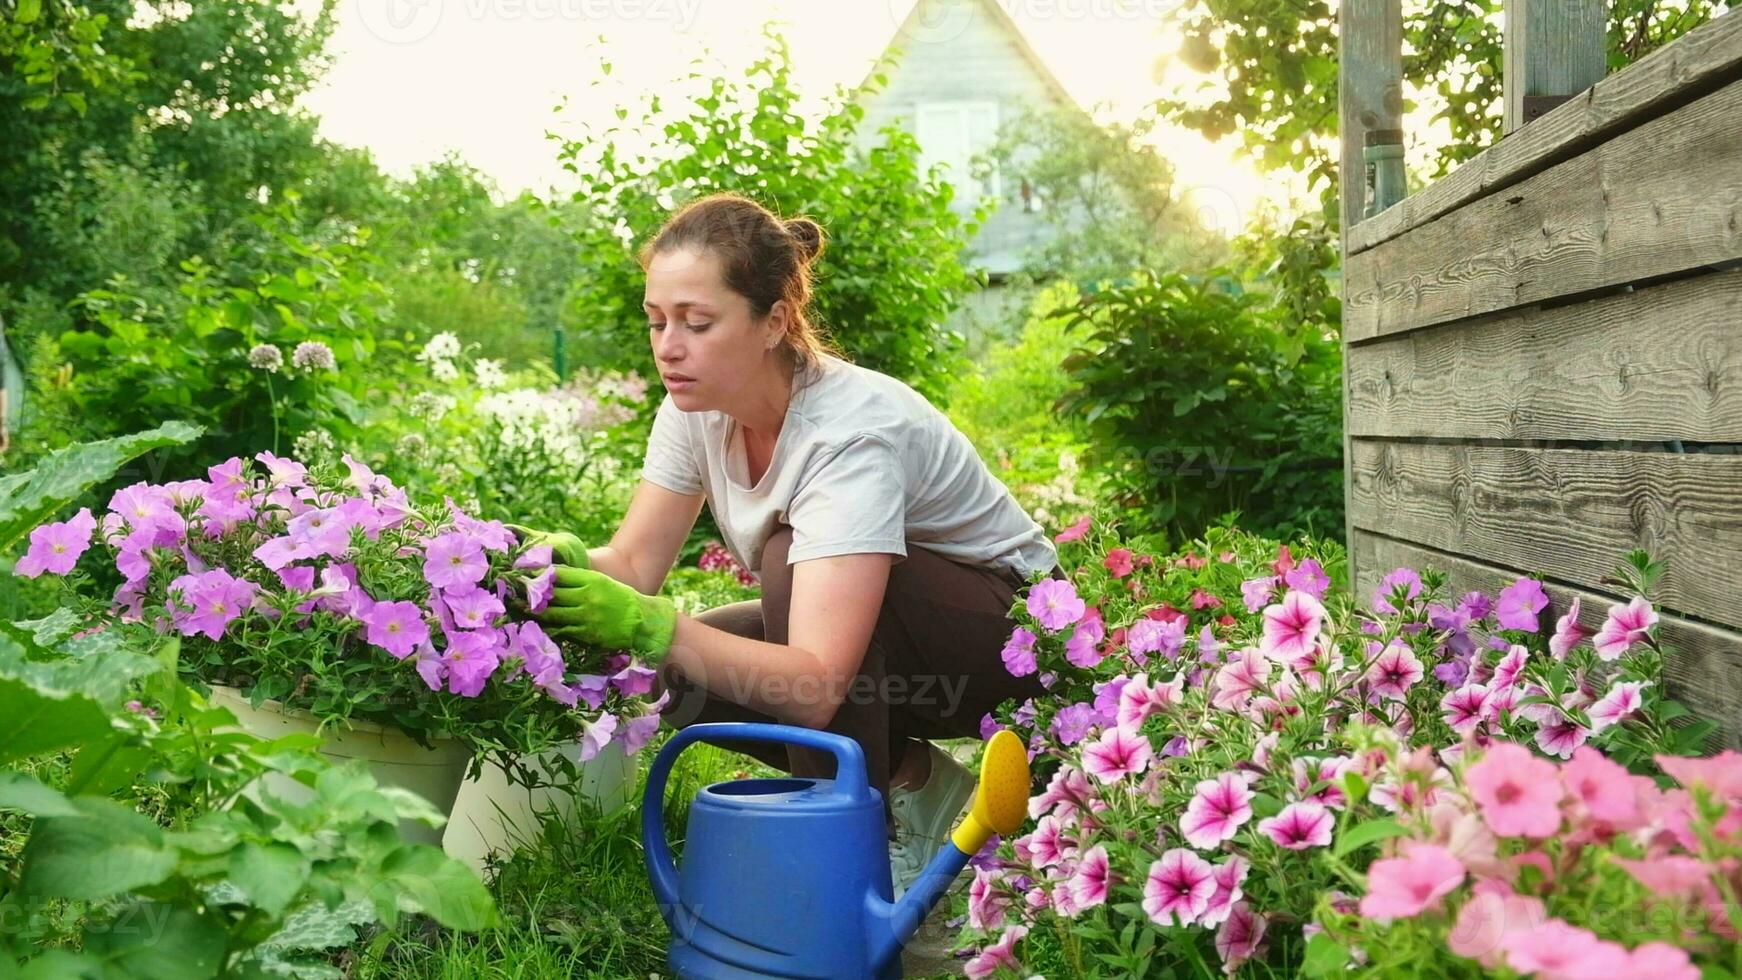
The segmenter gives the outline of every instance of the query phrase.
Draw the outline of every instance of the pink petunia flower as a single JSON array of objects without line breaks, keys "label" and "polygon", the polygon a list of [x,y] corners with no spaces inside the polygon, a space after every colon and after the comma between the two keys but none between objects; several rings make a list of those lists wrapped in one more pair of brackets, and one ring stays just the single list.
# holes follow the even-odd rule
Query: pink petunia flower
[{"label": "pink petunia flower", "polygon": [[1112,878],[1107,853],[1103,845],[1096,845],[1083,855],[1068,883],[1075,909],[1079,912],[1106,902]]},{"label": "pink petunia flower", "polygon": [[1661,768],[1683,786],[1689,789],[1704,787],[1718,800],[1734,803],[1742,802],[1742,753],[1727,748],[1714,757],[1704,758],[1658,755],[1654,758]]},{"label": "pink petunia flower", "polygon": [[526,591],[526,600],[529,611],[535,615],[547,609],[554,594],[556,569],[552,566],[548,566],[534,577],[524,579]]},{"label": "pink petunia flower", "polygon": [[1129,627],[1126,636],[1126,644],[1128,651],[1135,655],[1140,654],[1158,653],[1170,658],[1176,656],[1183,647],[1187,622],[1183,617],[1166,620],[1158,620],[1145,617],[1139,619]]},{"label": "pink petunia flower", "polygon": [[1695,898],[1701,896],[1712,886],[1717,870],[1711,865],[1694,857],[1683,855],[1662,855],[1648,860],[1637,860],[1611,856],[1611,860],[1658,896],[1673,899]]},{"label": "pink petunia flower", "polygon": [[487,561],[482,544],[470,535],[457,531],[450,531],[434,537],[426,544],[423,570],[426,582],[442,591],[461,590],[478,584],[487,570]]},{"label": "pink petunia flower", "polygon": [[1490,683],[1491,688],[1505,688],[1515,686],[1522,675],[1528,659],[1529,650],[1521,645],[1512,645],[1494,668],[1494,673]]},{"label": "pink petunia flower", "polygon": [[1132,552],[1124,548],[1115,548],[1108,551],[1103,560],[1103,566],[1116,578],[1123,578],[1131,574],[1134,565]]},{"label": "pink petunia flower", "polygon": [[1359,910],[1363,916],[1383,921],[1414,917],[1463,883],[1466,875],[1463,865],[1447,850],[1436,845],[1416,842],[1412,845],[1404,856],[1374,861],[1368,871],[1368,894],[1360,899]]},{"label": "pink petunia flower", "polygon": [[1591,722],[1590,728],[1593,733],[1600,733],[1630,717],[1642,707],[1643,690],[1652,684],[1648,681],[1634,682],[1616,682],[1605,695],[1590,707],[1587,712]]},{"label": "pink petunia flower", "polygon": [[344,558],[350,547],[353,519],[338,508],[312,508],[286,523],[287,536],[296,550],[295,558],[307,558],[322,556]]},{"label": "pink petunia flower", "polygon": [[1100,647],[1101,642],[1105,637],[1105,627],[1099,618],[1088,618],[1078,624],[1065,645],[1065,657],[1068,662],[1076,666],[1088,669],[1095,667],[1105,657]]},{"label": "pink petunia flower", "polygon": [[1016,925],[1005,929],[996,942],[984,949],[964,964],[962,973],[973,980],[983,980],[994,975],[1002,968],[1020,973],[1021,965],[1014,953],[1015,944],[1028,934],[1028,926]]},{"label": "pink petunia flower", "polygon": [[183,582],[182,599],[191,608],[177,622],[178,631],[185,636],[201,634],[214,641],[220,639],[228,626],[253,606],[259,588],[251,581],[234,577],[222,569],[215,569],[195,576],[185,576],[177,580]]},{"label": "pink petunia flower", "polygon": [[1528,750],[1516,744],[1501,742],[1490,747],[1480,760],[1466,771],[1465,781],[1484,819],[1495,833],[1502,837],[1524,836],[1542,838],[1552,836],[1561,825],[1560,801],[1564,795],[1555,764],[1534,757]]},{"label": "pink petunia flower", "polygon": [[661,722],[661,711],[669,702],[671,694],[670,690],[665,690],[658,699],[650,704],[646,713],[623,722],[621,735],[619,740],[626,754],[632,754],[640,751],[655,735]]},{"label": "pink petunia flower", "polygon": [[462,630],[449,635],[447,649],[442,658],[446,667],[449,692],[467,697],[475,697],[479,695],[488,679],[500,665],[501,646],[498,631],[491,629],[479,630]]},{"label": "pink petunia flower", "polygon": [[1330,579],[1316,559],[1306,558],[1283,576],[1284,583],[1290,589],[1304,592],[1316,599],[1322,600],[1330,585]]},{"label": "pink petunia flower", "polygon": [[1446,712],[1446,723],[1459,735],[1468,735],[1493,714],[1489,709],[1488,690],[1484,684],[1466,684],[1461,688],[1449,692],[1439,702],[1439,707]]},{"label": "pink petunia flower", "polygon": [[1034,830],[1026,839],[1032,862],[1036,868],[1044,868],[1061,863],[1065,855],[1061,843],[1062,828],[1058,819],[1049,813],[1039,819]]},{"label": "pink petunia flower", "polygon": [[1534,740],[1543,753],[1564,759],[1570,757],[1575,749],[1585,744],[1591,732],[1568,716],[1555,712],[1559,716],[1539,725]]},{"label": "pink petunia flower", "polygon": [[1216,887],[1197,923],[1207,928],[1219,925],[1228,918],[1234,905],[1243,899],[1243,883],[1250,869],[1250,861],[1238,855],[1232,855],[1226,860],[1212,867],[1212,874]]},{"label": "pink petunia flower", "polygon": [[1655,980],[1700,980],[1703,971],[1692,964],[1687,951],[1663,942],[1649,942],[1636,947],[1631,953],[1625,973],[1630,976],[1651,978]]},{"label": "pink petunia flower", "polygon": [[1092,525],[1091,517],[1085,515],[1054,537],[1055,543],[1065,543],[1080,540],[1086,536]]},{"label": "pink petunia flower", "polygon": [[1640,806],[1641,784],[1650,785],[1650,780],[1645,777],[1636,777],[1592,747],[1579,747],[1572,754],[1572,759],[1560,767],[1560,777],[1570,796],[1582,805],[1591,817],[1620,828],[1635,826],[1642,818]]},{"label": "pink petunia flower", "polygon": [[1019,677],[1027,676],[1036,672],[1038,665],[1034,650],[1037,637],[1033,632],[1023,627],[1017,626],[1001,650],[1001,659],[1007,670],[1012,676]]},{"label": "pink petunia flower", "polygon": [[1548,598],[1541,582],[1527,577],[1522,577],[1500,591],[1495,611],[1498,624],[1502,629],[1535,632],[1539,626],[1539,614],[1548,604]]},{"label": "pink petunia flower", "polygon": [[1268,686],[1272,665],[1257,649],[1248,647],[1236,652],[1225,665],[1218,669],[1214,677],[1213,706],[1226,710],[1236,710],[1248,702],[1254,694]]},{"label": "pink petunia flower", "polygon": [[1572,926],[1558,919],[1550,919],[1537,928],[1508,933],[1503,941],[1507,965],[1522,974],[1539,973],[1548,977],[1619,977],[1625,975],[1629,961],[1627,950],[1615,943],[1601,940],[1588,930]]},{"label": "pink petunia flower", "polygon": [[504,614],[505,610],[503,603],[487,590],[475,586],[469,589],[452,591],[443,594],[443,600],[447,605],[456,627],[462,629],[480,629],[494,625],[495,618]]},{"label": "pink petunia flower", "polygon": [[1296,756],[1291,761],[1292,781],[1301,800],[1317,803],[1332,809],[1340,809],[1348,805],[1343,785],[1343,777],[1352,765],[1352,760],[1345,757],[1335,757],[1323,759],[1309,756]]},{"label": "pink petunia flower", "polygon": [[1384,699],[1403,699],[1409,689],[1424,676],[1423,664],[1408,645],[1395,639],[1373,662],[1365,677],[1373,693]]},{"label": "pink petunia flower", "polygon": [[1275,816],[1261,820],[1257,828],[1282,848],[1292,850],[1303,850],[1313,847],[1327,846],[1331,843],[1334,818],[1326,807],[1314,802],[1297,802],[1288,805]]},{"label": "pink petunia flower", "polygon": [[1595,632],[1582,626],[1578,621],[1581,611],[1581,600],[1575,596],[1566,614],[1557,620],[1555,631],[1549,641],[1549,652],[1558,660],[1564,660],[1571,650],[1579,644],[1592,636]]},{"label": "pink petunia flower", "polygon": [[1213,779],[1200,781],[1180,820],[1180,828],[1187,841],[1195,847],[1208,850],[1231,838],[1252,816],[1251,801],[1252,793],[1245,779],[1239,773],[1225,772]]},{"label": "pink petunia flower", "polygon": [[97,523],[89,508],[81,509],[68,521],[41,525],[30,532],[28,552],[15,563],[14,572],[20,577],[35,578],[46,572],[55,575],[64,575],[72,571],[77,561],[90,546]]},{"label": "pink petunia flower", "polygon": [[1283,662],[1313,655],[1325,618],[1324,606],[1306,592],[1289,591],[1280,602],[1264,609],[1264,624],[1260,650],[1274,661]]},{"label": "pink petunia flower", "polygon": [[1265,934],[1268,921],[1245,902],[1239,902],[1231,910],[1229,916],[1218,929],[1215,938],[1215,945],[1223,964],[1223,971],[1231,975],[1258,951]]},{"label": "pink petunia flower", "polygon": [[1070,581],[1059,579],[1043,579],[1031,587],[1026,603],[1027,612],[1045,629],[1056,632],[1076,623],[1082,618],[1087,608]]},{"label": "pink petunia flower", "polygon": [[1650,629],[1657,624],[1659,618],[1649,601],[1642,597],[1636,597],[1627,604],[1611,606],[1606,621],[1594,636],[1592,642],[1598,657],[1605,661],[1612,661],[1623,655],[1636,643],[1647,641]]},{"label": "pink petunia flower", "polygon": [[1150,865],[1144,885],[1142,907],[1147,916],[1159,925],[1191,925],[1200,921],[1218,887],[1212,866],[1190,849],[1172,848]]},{"label": "pink petunia flower", "polygon": [[973,880],[969,888],[968,927],[988,931],[998,929],[1005,920],[1010,900],[996,885],[994,874],[984,869],[975,869]]},{"label": "pink petunia flower", "polygon": [[1422,582],[1418,573],[1412,569],[1405,567],[1400,567],[1387,574],[1375,589],[1372,598],[1372,605],[1374,610],[1383,614],[1396,615],[1399,611],[1390,600],[1402,589],[1403,598],[1407,601],[1415,598],[1421,594]]},{"label": "pink petunia flower", "polygon": [[1243,600],[1249,613],[1257,613],[1270,603],[1274,591],[1281,579],[1277,576],[1267,576],[1246,580],[1241,583]]},{"label": "pink petunia flower", "polygon": [[1447,940],[1447,948],[1456,955],[1476,960],[1490,971],[1500,967],[1506,941],[1514,934],[1538,929],[1547,918],[1544,903],[1536,897],[1514,894],[1506,884],[1494,879],[1487,879],[1477,884],[1470,899],[1463,904]]},{"label": "pink petunia flower", "polygon": [[421,607],[415,603],[407,601],[375,602],[362,618],[365,629],[365,638],[368,643],[386,650],[394,657],[402,659],[429,640],[430,632]]},{"label": "pink petunia flower", "polygon": [[1153,758],[1152,746],[1146,737],[1132,729],[1116,726],[1105,730],[1099,738],[1083,750],[1083,765],[1086,772],[1105,784],[1111,784],[1129,775],[1140,775],[1147,769]]}]

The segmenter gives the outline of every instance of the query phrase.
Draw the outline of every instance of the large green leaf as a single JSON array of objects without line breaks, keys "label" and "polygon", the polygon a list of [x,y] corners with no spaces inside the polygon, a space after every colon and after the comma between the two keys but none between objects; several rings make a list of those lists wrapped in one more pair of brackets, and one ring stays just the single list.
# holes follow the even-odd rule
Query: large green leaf
[{"label": "large green leaf", "polygon": [[229,878],[246,896],[251,903],[275,917],[281,915],[298,896],[310,875],[310,863],[296,847],[288,843],[274,842],[262,845],[246,841],[231,854],[229,864]]},{"label": "large green leaf", "polygon": [[405,845],[390,855],[382,864],[382,880],[400,897],[400,904],[422,912],[448,928],[473,931],[492,925],[498,920],[495,905],[483,882],[471,869],[443,853],[440,849],[424,845]]},{"label": "large green leaf", "polygon": [[168,422],[155,429],[106,440],[70,446],[51,453],[30,471],[0,478],[0,550],[9,549],[32,529],[48,520],[90,488],[110,478],[132,459],[155,448],[188,443],[202,435],[201,427],[181,422]]},{"label": "large green leaf", "polygon": [[79,693],[44,688],[30,679],[8,675],[4,661],[9,641],[0,636],[0,765],[20,760],[104,736],[112,728],[108,716],[97,702]]},{"label": "large green leaf", "polygon": [[106,962],[111,976],[140,980],[204,980],[218,975],[224,963],[227,935],[222,923],[214,917],[190,909],[154,902],[138,902],[122,907],[112,921],[86,927],[84,942],[85,952]]},{"label": "large green leaf", "polygon": [[21,889],[27,896],[95,900],[163,881],[174,872],[180,855],[166,843],[162,830],[149,819],[127,807],[104,798],[77,797],[70,800],[81,815],[39,819],[22,855]]},{"label": "large green leaf", "polygon": [[38,817],[79,816],[80,812],[64,794],[25,773],[13,771],[2,771],[0,775],[0,808],[19,810]]}]

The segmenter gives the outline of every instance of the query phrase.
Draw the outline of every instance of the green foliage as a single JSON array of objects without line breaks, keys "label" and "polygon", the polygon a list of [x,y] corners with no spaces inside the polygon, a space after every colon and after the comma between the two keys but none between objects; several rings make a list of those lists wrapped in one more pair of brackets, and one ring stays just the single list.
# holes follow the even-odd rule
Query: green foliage
[{"label": "green foliage", "polygon": [[[1331,0],[1279,3],[1274,0],[1192,0],[1182,12],[1180,59],[1207,76],[1199,97],[1163,98],[1155,104],[1164,116],[1216,139],[1237,134],[1244,150],[1266,169],[1285,169],[1306,174],[1321,193],[1327,215],[1335,222],[1338,142],[1337,4]],[[1405,113],[1422,104],[1432,109],[1431,121],[1445,126],[1449,139],[1431,147],[1430,180],[1494,143],[1501,134],[1503,61],[1501,0],[1424,0],[1403,6]],[[1619,69],[1723,11],[1721,0],[1692,0],[1668,5],[1652,0],[1621,0],[1608,4],[1610,67]]]},{"label": "green foliage", "polygon": [[49,454],[32,470],[0,478],[0,552],[11,548],[35,527],[61,511],[90,488],[110,478],[132,459],[158,448],[186,445],[201,435],[199,427],[180,422],[168,422],[154,429],[99,442],[64,448]]},{"label": "green foliage", "polygon": [[947,395],[952,422],[971,440],[992,472],[1009,487],[1020,503],[1044,526],[1059,528],[1075,519],[1087,506],[1097,491],[1097,474],[1083,470],[1079,461],[1088,454],[1091,434],[1075,414],[1055,412],[1055,405],[1073,386],[1062,364],[1071,347],[1069,330],[1063,318],[1046,315],[1080,300],[1078,291],[1067,283],[1055,283],[1037,293],[1015,343],[991,348],[982,362],[960,375]]},{"label": "green foliage", "polygon": [[1226,244],[1204,229],[1175,194],[1173,166],[1153,142],[1154,116],[1130,124],[1101,124],[1074,107],[1048,111],[1029,111],[1001,127],[999,139],[990,152],[1009,181],[1024,183],[1042,201],[1040,214],[1050,229],[1043,246],[1027,259],[1030,273],[1039,276],[1055,275],[1082,283],[1119,279],[1135,268],[1205,268],[1220,259]]},{"label": "green foliage", "polygon": [[[853,149],[863,111],[858,105],[836,103],[818,123],[807,124],[800,114],[785,43],[769,32],[769,50],[738,79],[713,78],[692,72],[685,81],[704,84],[684,114],[662,114],[658,97],[644,106],[619,108],[617,118],[636,120],[564,144],[560,158],[582,183],[572,200],[582,213],[574,230],[581,266],[590,272],[570,294],[570,320],[579,324],[578,350],[604,367],[643,368],[648,360],[641,308],[644,278],[634,254],[675,208],[691,198],[719,191],[741,192],[783,215],[809,215],[822,225],[831,241],[819,265],[816,309],[820,321],[856,362],[905,380],[929,395],[938,395],[959,365],[961,338],[945,330],[941,321],[973,280],[961,265],[961,251],[976,225],[964,222],[949,206],[953,190],[936,175],[921,172],[914,138],[892,127],[880,134],[884,141],[864,154]],[[630,158],[617,152],[620,142],[644,142],[682,148],[669,156]]]},{"label": "green foliage", "polygon": [[1208,280],[1176,274],[1142,275],[1132,284],[1112,287],[1060,312],[1082,333],[1064,364],[1075,385],[1059,404],[1062,413],[1080,414],[1097,437],[1089,467],[1101,470],[1113,487],[1115,501],[1177,539],[1192,537],[1230,512],[1239,511],[1241,526],[1266,535],[1321,534],[1341,526],[1340,351],[1335,341],[1313,332],[1294,330],[1268,296],[1229,279]]}]

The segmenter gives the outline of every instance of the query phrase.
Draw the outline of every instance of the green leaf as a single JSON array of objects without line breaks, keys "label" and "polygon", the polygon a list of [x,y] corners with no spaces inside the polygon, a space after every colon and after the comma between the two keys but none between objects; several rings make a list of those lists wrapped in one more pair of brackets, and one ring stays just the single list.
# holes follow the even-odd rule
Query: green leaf
[{"label": "green leaf", "polygon": [[114,476],[127,462],[152,449],[191,442],[204,431],[199,427],[180,422],[168,422],[155,429],[111,439],[74,445],[52,452],[28,472],[0,478],[0,550],[7,550],[34,528],[47,521],[90,488]]},{"label": "green leaf", "polygon": [[45,688],[31,680],[7,675],[5,656],[10,642],[0,637],[0,764],[29,758],[103,736],[111,729],[109,717],[97,703],[81,694]]},{"label": "green leaf", "polygon": [[116,730],[81,749],[75,757],[69,777],[69,787],[78,793],[94,795],[108,795],[128,785],[155,760],[154,754],[136,742],[131,732]]},{"label": "green leaf", "polygon": [[1356,825],[1340,834],[1332,849],[1333,856],[1341,857],[1365,845],[1389,838],[1408,834],[1408,829],[1395,821],[1387,819],[1379,819]]},{"label": "green leaf", "polygon": [[15,974],[4,974],[5,960],[0,958],[0,975],[19,980],[104,980],[105,975],[101,961],[86,954],[57,949],[48,951],[24,963],[20,971]]},{"label": "green leaf", "polygon": [[19,621],[11,625],[26,631],[30,641],[42,646],[50,647],[64,640],[81,627],[82,623],[78,615],[71,610],[63,607],[58,608],[47,616],[33,620]]},{"label": "green leaf", "polygon": [[83,943],[87,953],[107,961],[113,974],[134,980],[201,980],[218,976],[223,965],[228,934],[219,920],[191,909],[155,902],[137,902],[123,908],[112,922],[87,927]]},{"label": "green leaf", "polygon": [[449,928],[467,931],[476,931],[495,924],[498,918],[494,903],[482,880],[468,867],[449,857],[437,848],[424,845],[405,845],[388,856],[382,865],[382,883],[396,892],[402,906],[408,905]]},{"label": "green leaf", "polygon": [[41,9],[41,0],[19,0],[13,16],[16,23],[27,25],[33,23],[38,19]]},{"label": "green leaf", "polygon": [[1314,935],[1307,943],[1301,968],[1303,975],[1310,977],[1323,977],[1341,971],[1349,959],[1349,951],[1325,933],[1321,932]]},{"label": "green leaf", "polygon": [[246,841],[232,853],[230,859],[230,879],[247,897],[249,901],[275,918],[281,916],[301,891],[310,873],[310,863],[298,848],[286,843],[274,842],[262,845]]},{"label": "green leaf", "polygon": [[63,793],[22,772],[6,771],[0,773],[0,808],[19,810],[37,817],[79,816],[80,812]]},{"label": "green leaf", "polygon": [[122,805],[104,798],[78,797],[70,801],[81,815],[39,819],[22,855],[21,889],[30,896],[93,900],[161,882],[173,873],[179,860],[176,852],[166,846],[162,830],[153,821]]}]

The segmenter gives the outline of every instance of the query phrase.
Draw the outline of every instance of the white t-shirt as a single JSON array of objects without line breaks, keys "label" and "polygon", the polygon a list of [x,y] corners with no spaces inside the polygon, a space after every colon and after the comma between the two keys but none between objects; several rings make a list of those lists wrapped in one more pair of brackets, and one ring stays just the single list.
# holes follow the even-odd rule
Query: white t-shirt
[{"label": "white t-shirt", "polygon": [[730,553],[750,570],[760,572],[764,543],[782,523],[794,529],[788,563],[843,554],[888,553],[906,557],[908,543],[920,544],[960,563],[1013,571],[1020,576],[1052,570],[1058,558],[1054,544],[982,462],[969,440],[916,390],[889,376],[826,355],[817,372],[799,378],[766,473],[751,487],[741,430],[734,419],[719,411],[683,412],[667,396],[658,409],[646,452],[643,479],[682,494],[704,493]]}]

